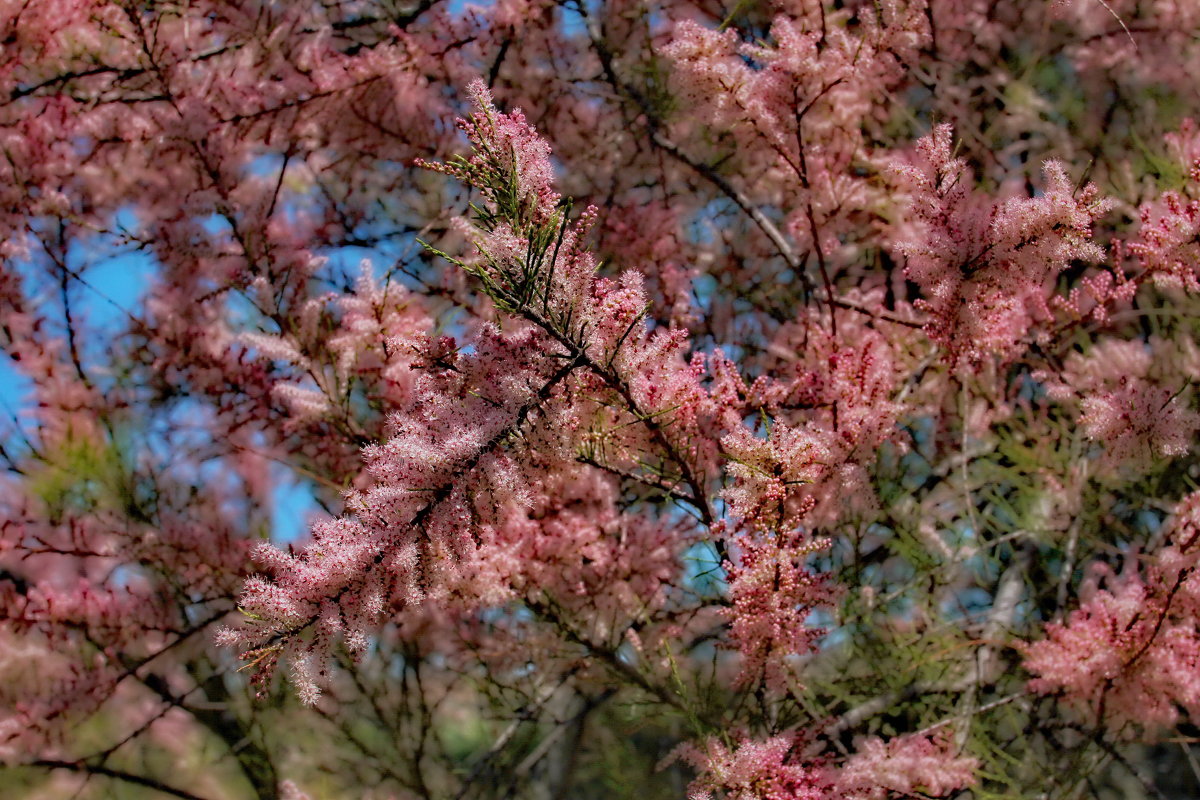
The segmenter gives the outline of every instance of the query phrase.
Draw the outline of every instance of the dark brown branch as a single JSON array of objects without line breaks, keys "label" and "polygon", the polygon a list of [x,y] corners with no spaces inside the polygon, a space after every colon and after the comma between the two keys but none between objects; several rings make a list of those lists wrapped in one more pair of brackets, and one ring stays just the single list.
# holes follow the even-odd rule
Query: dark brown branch
[{"label": "dark brown branch", "polygon": [[155,779],[100,765],[94,765],[79,761],[72,761],[44,759],[32,762],[29,766],[41,767],[48,769],[60,769],[89,775],[98,775],[151,789],[160,793],[186,800],[204,800],[204,798],[181,789],[176,788]]}]

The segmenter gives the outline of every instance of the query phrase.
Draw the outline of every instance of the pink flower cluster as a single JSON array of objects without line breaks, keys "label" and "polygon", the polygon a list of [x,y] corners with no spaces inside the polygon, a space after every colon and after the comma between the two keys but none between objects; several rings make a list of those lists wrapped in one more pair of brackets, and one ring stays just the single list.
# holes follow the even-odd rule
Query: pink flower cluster
[{"label": "pink flower cluster", "polygon": [[804,540],[799,534],[788,537],[781,535],[777,539],[760,542],[740,540],[738,564],[725,563],[732,607],[727,612],[730,622],[729,640],[742,654],[741,684],[755,684],[761,680],[768,690],[783,694],[789,689],[789,679],[794,680],[798,657],[814,649],[816,640],[825,632],[809,623],[814,610],[829,607],[833,595],[827,576],[813,572],[805,563],[808,556],[829,546],[829,540]]},{"label": "pink flower cluster", "polygon": [[[430,367],[416,380],[411,398],[389,420],[390,437],[385,443],[367,448],[364,455],[372,486],[348,499],[348,507],[357,511],[357,519],[343,518],[317,524],[311,542],[297,555],[266,544],[257,549],[258,559],[275,575],[274,580],[254,579],[247,583],[241,603],[254,619],[289,642],[304,698],[314,702],[324,652],[339,634],[362,646],[368,629],[378,623],[385,611],[421,602],[428,593],[440,595],[479,543],[481,525],[500,523],[513,503],[526,509],[530,502],[528,480],[520,465],[497,447],[517,435],[537,404],[555,389],[541,336],[526,326],[507,334],[493,328],[482,331],[470,355],[454,351],[449,342],[430,342],[422,351]],[[226,631],[225,640],[260,646],[261,632],[252,627]],[[316,624],[317,639],[302,645],[294,636]]]},{"label": "pink flower cluster", "polygon": [[869,737],[857,742],[856,750],[847,760],[837,776],[839,789],[846,800],[884,800],[889,796],[924,796],[943,797],[976,783],[977,760],[969,756],[955,753],[949,737],[937,734],[929,735],[919,733],[901,736],[885,741],[877,737]]},{"label": "pink flower cluster", "polygon": [[[1174,191],[1168,191],[1152,202],[1144,204],[1139,210],[1141,225],[1137,238],[1126,245],[1127,252],[1135,256],[1144,273],[1143,278],[1148,278],[1161,288],[1200,292],[1200,199],[1190,199]],[[1191,164],[1190,180],[1193,185],[1200,186],[1200,159]]]},{"label": "pink flower cluster", "polygon": [[951,745],[944,737],[916,734],[899,737],[886,741],[874,736],[857,742],[857,748],[839,769],[822,760],[805,759],[807,741],[803,737],[783,735],[760,741],[743,736],[733,749],[715,738],[679,749],[678,754],[698,769],[701,775],[689,788],[690,800],[712,800],[714,790],[729,800],[882,800],[888,797],[943,797],[974,784],[977,762],[971,757],[954,754]]},{"label": "pink flower cluster", "polygon": [[849,206],[869,203],[874,191],[851,165],[864,154],[866,133],[885,115],[884,100],[903,74],[903,65],[927,40],[927,22],[916,4],[886,3],[831,10],[818,2],[800,2],[772,19],[767,42],[742,43],[735,29],[714,30],[686,18],[676,25],[664,52],[674,65],[672,81],[678,97],[693,111],[677,129],[689,138],[704,139],[699,123],[733,141],[744,174],[764,179],[746,181],[745,193],[784,210],[787,229],[800,252],[817,248],[830,254],[838,245],[838,235],[853,228]]},{"label": "pink flower cluster", "polygon": [[686,745],[678,750],[677,754],[697,769],[699,776],[689,787],[689,800],[712,800],[714,791],[720,791],[729,800],[826,800],[834,786],[823,766],[803,763],[799,754],[805,742],[794,736],[776,736],[763,741],[744,738],[731,748],[716,738],[711,738],[698,745]]},{"label": "pink flower cluster", "polygon": [[[365,472],[346,502],[351,515],[316,524],[311,542],[298,552],[263,544],[255,553],[271,575],[248,581],[242,597],[245,625],[222,632],[222,642],[238,644],[264,669],[285,656],[305,702],[314,703],[327,676],[327,654],[337,638],[361,651],[372,627],[427,600],[468,610],[500,605],[515,597],[568,609],[585,602],[604,613],[591,630],[601,639],[618,636],[635,620],[645,620],[663,601],[662,589],[679,570],[678,554],[689,538],[671,524],[634,517],[619,521],[611,485],[616,476],[672,491],[663,475],[643,474],[643,452],[666,452],[662,469],[683,487],[681,497],[706,514],[705,475],[716,455],[716,443],[704,432],[718,417],[700,383],[703,362],[684,362],[685,336],[678,330],[650,330],[643,319],[647,303],[640,276],[628,271],[616,281],[595,278],[595,259],[579,242],[595,217],[591,210],[573,227],[562,219],[552,187],[548,146],[518,116],[497,112],[482,84],[472,89],[478,112],[464,126],[477,150],[473,159],[444,170],[481,187],[497,219],[474,233],[477,254],[468,265],[510,313],[504,327],[483,324],[461,344],[447,336],[433,341],[420,334],[421,320],[398,315],[396,304],[364,277],[354,298],[342,299],[342,331],[324,346],[346,353],[322,379],[338,387],[374,337],[386,331],[385,352],[408,353],[392,370],[405,390],[392,394],[385,442],[364,449]],[[312,370],[292,338],[258,336],[248,340],[260,353]],[[536,273],[526,271],[532,259],[544,259]],[[277,389],[294,398],[302,389]]]},{"label": "pink flower cluster", "polygon": [[[529,233],[522,223],[540,225],[547,222],[560,197],[554,187],[555,179],[549,143],[529,124],[519,108],[507,113],[498,113],[490,91],[484,80],[476,79],[469,84],[467,92],[477,109],[470,117],[459,121],[459,126],[468,137],[475,149],[471,157],[455,165],[443,165],[419,160],[418,165],[449,175],[479,188],[490,203],[515,202],[521,210],[518,219],[510,221],[519,227],[518,235]],[[499,184],[516,190],[516,197],[504,197]]]},{"label": "pink flower cluster", "polygon": [[941,344],[952,363],[970,364],[992,356],[1010,360],[1027,347],[1037,324],[1054,319],[1049,304],[1059,274],[1075,260],[1093,262],[1104,258],[1104,250],[1090,241],[1094,224],[1111,206],[1092,184],[1077,191],[1059,162],[1049,161],[1043,167],[1046,185],[1039,197],[999,200],[971,189],[972,180],[965,162],[952,156],[951,126],[942,124],[919,142],[912,158],[894,160],[891,169],[906,196],[910,215],[897,239],[897,254],[904,259],[906,276],[921,287],[922,297],[916,304],[930,316],[924,328],[932,340]]},{"label": "pink flower cluster", "polygon": [[1154,336],[1147,342],[1110,338],[1102,339],[1087,353],[1072,352],[1057,376],[1041,375],[1052,398],[1078,407],[1080,423],[1089,438],[1104,444],[1107,465],[1136,469],[1161,459],[1186,454],[1200,425],[1200,413],[1192,410],[1190,376],[1200,373],[1200,352],[1190,339],[1169,340]]},{"label": "pink flower cluster", "polygon": [[1122,737],[1142,733],[1151,737],[1200,712],[1200,677],[1195,669],[1200,660],[1200,579],[1196,571],[1200,558],[1200,493],[1193,493],[1181,501],[1168,525],[1167,544],[1117,575],[1098,568],[1092,586],[1080,607],[1064,622],[1046,625],[1046,638],[1023,646],[1026,668],[1036,676],[1029,687],[1040,694],[1061,693],[1095,721]]}]

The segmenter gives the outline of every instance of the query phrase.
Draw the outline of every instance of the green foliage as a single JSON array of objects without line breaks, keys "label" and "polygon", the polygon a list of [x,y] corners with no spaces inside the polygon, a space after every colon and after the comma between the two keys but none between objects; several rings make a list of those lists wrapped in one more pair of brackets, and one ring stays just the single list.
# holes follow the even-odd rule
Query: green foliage
[{"label": "green foliage", "polygon": [[40,453],[40,466],[29,478],[28,485],[32,494],[40,499],[52,521],[60,521],[68,514],[93,513],[99,511],[117,511],[141,518],[145,517],[139,490],[134,479],[128,450],[120,445],[115,437],[97,440],[95,436],[85,436],[69,427],[61,441]]}]

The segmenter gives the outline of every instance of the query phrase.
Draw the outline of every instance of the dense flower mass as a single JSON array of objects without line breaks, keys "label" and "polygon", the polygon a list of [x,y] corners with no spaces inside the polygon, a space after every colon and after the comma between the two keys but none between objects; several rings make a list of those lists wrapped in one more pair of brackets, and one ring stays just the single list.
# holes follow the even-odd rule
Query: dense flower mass
[{"label": "dense flower mass", "polygon": [[1048,625],[1047,638],[1025,646],[1025,665],[1036,677],[1030,685],[1037,691],[1062,691],[1118,736],[1145,735],[1156,737],[1200,710],[1200,684],[1194,667],[1200,657],[1200,630],[1197,626],[1200,592],[1196,571],[1200,548],[1200,495],[1193,493],[1180,502],[1162,547],[1147,558],[1144,565],[1132,564],[1122,574],[1107,576],[1107,587],[1092,586],[1090,597],[1062,623]]},{"label": "dense flower mass", "polygon": [[0,1],[0,786],[26,797],[337,798],[812,800],[1196,796],[1194,732],[1200,721],[1200,448],[1200,85],[1200,13],[1180,0],[662,0],[351,1],[345,3]]},{"label": "dense flower mass", "polygon": [[902,187],[910,194],[915,230],[899,235],[897,247],[906,264],[905,275],[923,289],[917,306],[930,314],[926,327],[931,339],[944,345],[949,358],[976,360],[995,355],[1006,360],[1023,347],[1022,343],[1035,323],[1053,319],[1048,304],[1059,275],[1073,261],[1101,261],[1105,253],[1090,241],[1094,222],[1108,211],[1112,203],[1098,198],[1096,186],[1074,187],[1059,162],[1047,161],[1043,168],[1046,186],[1040,197],[999,199],[971,192],[972,179],[963,160],[952,157],[952,128],[944,123],[918,143],[912,164],[900,161],[893,168]]}]

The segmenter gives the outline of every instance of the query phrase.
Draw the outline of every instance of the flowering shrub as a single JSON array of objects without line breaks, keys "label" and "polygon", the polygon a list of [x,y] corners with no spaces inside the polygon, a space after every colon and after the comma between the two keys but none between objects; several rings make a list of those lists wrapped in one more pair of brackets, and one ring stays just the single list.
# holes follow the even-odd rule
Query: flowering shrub
[{"label": "flowering shrub", "polygon": [[[1199,20],[1186,3],[795,0],[757,3],[536,1],[292,3],[234,0],[0,3],[0,340],[6,421],[0,431],[0,779],[26,796],[325,797],[684,797],[729,800],[1190,796],[1191,736],[1200,720],[1200,492],[1196,462],[1200,232],[1200,89],[1180,71],[1200,62]],[[299,492],[308,516],[289,532]]]}]

